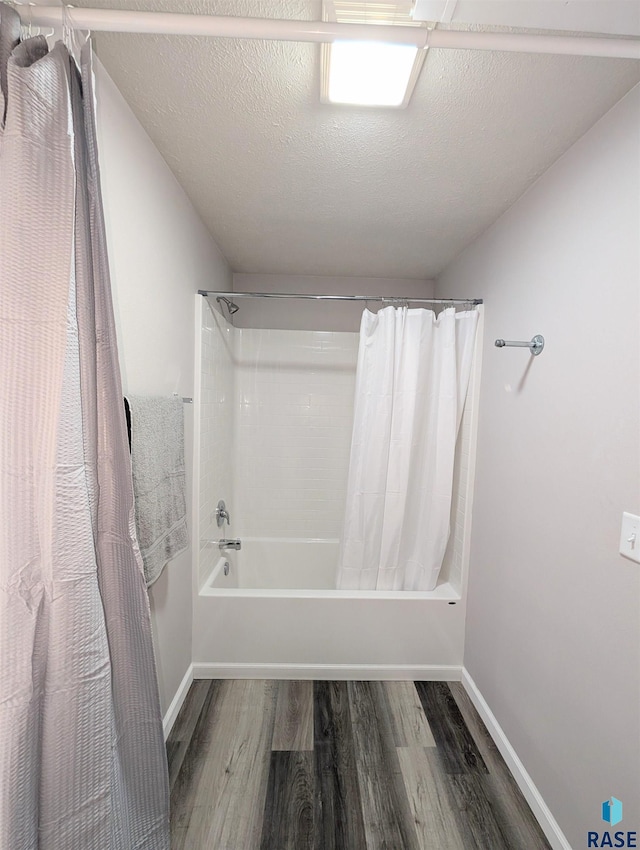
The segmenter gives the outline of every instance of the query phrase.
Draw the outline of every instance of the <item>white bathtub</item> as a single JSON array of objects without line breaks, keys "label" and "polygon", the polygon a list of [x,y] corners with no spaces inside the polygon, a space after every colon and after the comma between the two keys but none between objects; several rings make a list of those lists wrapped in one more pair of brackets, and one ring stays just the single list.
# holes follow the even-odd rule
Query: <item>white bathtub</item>
[{"label": "white bathtub", "polygon": [[[429,592],[352,591],[334,589],[339,541],[335,540],[268,539],[242,538],[242,549],[222,552],[195,599],[194,612],[193,673],[200,678],[220,678],[413,679],[455,679],[460,677],[464,639],[464,602],[456,588],[445,582]],[[229,575],[224,575],[224,563],[229,562]],[[217,552],[217,544],[213,540],[210,545]]]},{"label": "white bathtub", "polygon": [[[268,596],[350,598],[363,598],[430,599],[458,601],[461,595],[448,583],[443,582],[433,591],[410,592],[402,591],[344,591],[335,589],[336,571],[339,548],[339,539],[261,538],[241,538],[242,550],[224,550],[200,591],[200,595]],[[218,546],[213,541],[210,546]],[[225,565],[228,569],[225,576]]]}]

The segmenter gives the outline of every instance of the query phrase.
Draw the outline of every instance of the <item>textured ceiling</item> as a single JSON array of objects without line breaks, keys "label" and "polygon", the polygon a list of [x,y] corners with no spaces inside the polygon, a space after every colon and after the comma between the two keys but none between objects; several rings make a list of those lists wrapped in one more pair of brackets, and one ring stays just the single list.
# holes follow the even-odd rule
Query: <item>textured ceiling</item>
[{"label": "textured ceiling", "polygon": [[[324,106],[319,103],[320,45],[291,43],[99,33],[96,37],[98,55],[186,191],[235,271],[283,274],[356,275],[427,278],[436,276],[447,263],[509,207],[563,152],[640,79],[640,62],[623,60],[430,49],[410,105],[405,111]],[[208,0],[121,0],[120,7],[260,17],[320,19],[320,3],[301,0]],[[76,5],[110,6],[114,0],[84,0]]]}]

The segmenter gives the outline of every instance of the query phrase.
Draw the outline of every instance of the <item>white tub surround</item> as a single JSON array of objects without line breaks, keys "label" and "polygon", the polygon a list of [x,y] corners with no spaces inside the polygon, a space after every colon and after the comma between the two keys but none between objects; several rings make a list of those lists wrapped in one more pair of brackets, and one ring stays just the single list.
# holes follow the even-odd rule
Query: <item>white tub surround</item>
[{"label": "white tub surround", "polygon": [[[358,336],[347,332],[235,329],[202,299],[196,314],[204,340],[199,367],[202,373],[195,409],[201,412],[202,477],[200,484],[200,576],[194,600],[194,672],[196,676],[269,676],[289,678],[399,678],[459,679],[465,622],[465,595],[473,477],[479,360],[476,356],[457,446],[450,540],[437,588],[431,591],[336,590],[337,545],[341,533],[352,423]],[[212,515],[219,497],[230,507],[231,524],[218,529]],[[218,539],[240,538],[242,550],[219,550]]]},{"label": "white tub surround", "polygon": [[234,533],[257,538],[337,539],[342,531],[350,443],[353,424],[353,407],[358,334],[320,331],[271,330],[243,328],[235,330],[235,426],[233,454],[236,511]]},{"label": "white tub surround", "polygon": [[[304,331],[234,328],[221,313],[212,299],[202,299],[197,313],[202,340],[200,401],[196,405],[201,421],[200,450],[199,522],[200,555],[198,588],[208,581],[220,553],[210,543],[223,537],[240,535],[244,539],[331,541],[342,535],[353,418],[358,335],[350,332]],[[471,376],[471,397],[466,404],[458,433],[453,476],[453,497],[449,512],[451,529],[439,581],[445,584],[451,580],[458,595],[462,586],[465,547],[470,527],[470,509],[474,411],[477,407],[475,372],[479,369],[479,349],[476,345],[475,366]],[[218,498],[224,498],[230,508],[232,526],[217,527],[213,517]],[[270,585],[284,589],[304,586],[283,577]],[[328,587],[326,575],[316,587]],[[331,587],[335,587],[336,556],[333,563],[334,574]]]},{"label": "white tub surround", "polygon": [[219,556],[200,591],[200,596],[217,596],[346,599],[420,599],[458,602],[461,598],[459,591],[448,582],[440,583],[433,591],[409,591],[343,590],[335,588],[335,569],[339,545],[339,540],[310,540],[288,538],[272,539],[243,538],[241,551],[229,550],[221,551],[216,540],[208,544]]},{"label": "white tub surround", "polygon": [[218,552],[208,545],[208,541],[228,536],[229,526],[218,528],[214,512],[219,500],[224,499],[235,527],[237,519],[234,479],[234,429],[236,421],[234,355],[234,327],[205,299],[196,295],[196,336],[199,341],[196,369],[200,379],[196,381],[195,414],[199,427],[199,463],[195,471],[194,501],[198,506],[193,518],[199,556],[198,564],[197,587],[201,586],[211,572],[217,560]]},{"label": "white tub surround", "polygon": [[[255,591],[259,593],[268,590],[279,592],[284,589],[299,590],[330,590],[335,588],[335,568],[339,543],[338,539],[254,538],[243,537],[241,551],[227,550],[221,551],[216,541],[209,542],[209,547],[219,554],[219,558],[201,590],[201,594],[231,591]],[[229,566],[225,576],[225,564]]]}]

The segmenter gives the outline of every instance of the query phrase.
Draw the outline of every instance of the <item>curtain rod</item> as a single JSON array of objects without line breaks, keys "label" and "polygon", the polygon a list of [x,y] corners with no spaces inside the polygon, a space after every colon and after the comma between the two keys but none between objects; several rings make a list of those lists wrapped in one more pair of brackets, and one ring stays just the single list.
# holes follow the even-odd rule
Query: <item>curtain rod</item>
[{"label": "curtain rod", "polygon": [[521,33],[468,32],[455,30],[430,29],[426,27],[360,24],[334,22],[268,19],[107,9],[28,5],[17,3],[16,7],[24,25],[55,27],[63,26],[94,31],[141,33],[310,42],[332,42],[340,39],[375,41],[411,45],[424,49],[430,47],[437,48],[576,55],[640,59],[640,39],[602,36],[536,35]]},{"label": "curtain rod", "polygon": [[198,294],[207,297],[217,297],[233,299],[240,298],[266,298],[343,301],[407,302],[436,304],[459,305],[463,304],[476,306],[483,304],[483,299],[462,299],[452,298],[448,299],[428,298],[419,298],[408,296],[377,296],[355,295],[326,295],[279,293],[212,291],[198,290]]}]

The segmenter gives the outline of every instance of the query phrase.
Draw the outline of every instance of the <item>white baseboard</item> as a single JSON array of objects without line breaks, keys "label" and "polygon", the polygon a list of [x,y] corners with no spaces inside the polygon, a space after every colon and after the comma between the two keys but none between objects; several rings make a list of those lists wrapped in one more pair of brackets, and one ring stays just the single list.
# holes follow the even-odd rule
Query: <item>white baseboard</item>
[{"label": "white baseboard", "polygon": [[464,666],[461,672],[462,684],[492,737],[527,802],[551,845],[554,850],[573,850],[570,845],[537,788],[478,688]]},{"label": "white baseboard", "polygon": [[328,680],[409,680],[460,681],[462,668],[457,666],[431,665],[374,665],[370,664],[354,665],[303,664],[291,663],[218,663],[196,662],[192,665],[193,678],[228,679],[232,678],[247,679],[305,679]]},{"label": "white baseboard", "polygon": [[188,692],[194,677],[194,665],[190,664],[176,693],[164,716],[163,723],[164,737],[166,742]]}]

